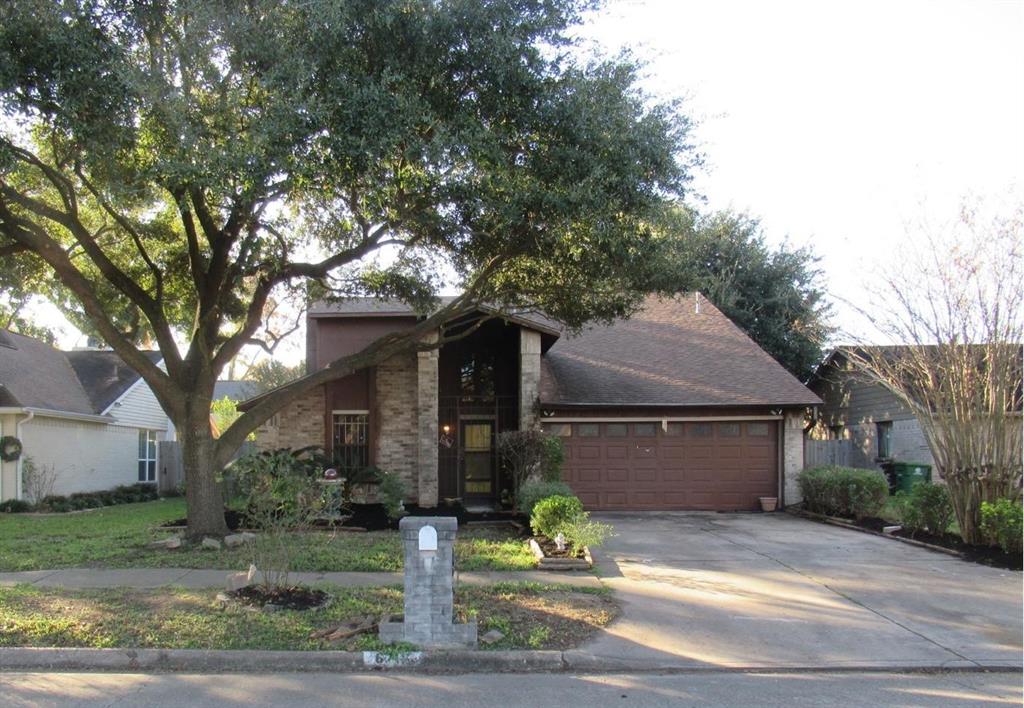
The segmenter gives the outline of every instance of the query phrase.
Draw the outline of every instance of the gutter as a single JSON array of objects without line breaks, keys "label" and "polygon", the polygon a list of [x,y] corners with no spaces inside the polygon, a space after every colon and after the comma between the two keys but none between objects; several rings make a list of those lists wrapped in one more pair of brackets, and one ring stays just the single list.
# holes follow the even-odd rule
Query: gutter
[{"label": "gutter", "polygon": [[9,414],[29,414],[29,420],[33,417],[43,417],[75,420],[108,424],[116,421],[112,416],[106,415],[88,414],[32,407],[0,407],[0,415]]},{"label": "gutter", "polygon": [[[23,496],[23,468],[24,454],[19,455],[16,467],[16,493],[15,498],[21,500]],[[26,409],[27,416],[16,423],[16,435],[20,441],[22,436],[21,431],[24,424],[32,420],[37,413],[33,410]]]}]

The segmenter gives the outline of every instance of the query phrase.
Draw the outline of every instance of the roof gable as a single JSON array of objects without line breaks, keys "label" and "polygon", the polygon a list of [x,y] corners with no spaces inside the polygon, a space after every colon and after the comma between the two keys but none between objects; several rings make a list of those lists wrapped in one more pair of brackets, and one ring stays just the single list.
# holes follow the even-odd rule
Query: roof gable
[{"label": "roof gable", "polygon": [[565,336],[548,351],[542,362],[541,400],[544,405],[649,406],[800,406],[820,404],[820,400],[700,294],[691,294],[672,297],[648,296],[640,310],[631,317],[608,325],[591,327],[576,336]]}]

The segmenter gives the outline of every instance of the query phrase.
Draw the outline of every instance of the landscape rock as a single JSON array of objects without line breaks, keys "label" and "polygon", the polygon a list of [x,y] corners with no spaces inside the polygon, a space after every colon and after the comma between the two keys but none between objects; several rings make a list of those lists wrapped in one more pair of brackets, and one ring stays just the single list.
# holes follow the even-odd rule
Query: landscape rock
[{"label": "landscape rock", "polygon": [[226,589],[229,591],[233,591],[238,590],[251,584],[252,581],[248,573],[242,572],[229,574],[227,577]]},{"label": "landscape rock", "polygon": [[220,541],[216,539],[209,537],[204,537],[201,543],[201,547],[205,549],[220,550],[222,546]]},{"label": "landscape rock", "polygon": [[505,637],[503,633],[496,629],[491,629],[480,637],[480,641],[485,644],[490,645],[499,641]]},{"label": "landscape rock", "polygon": [[892,534],[902,529],[902,526],[898,525],[893,525],[889,526],[884,526],[882,531],[886,534]]},{"label": "landscape rock", "polygon": [[231,548],[245,544],[254,541],[256,537],[255,534],[248,532],[240,532],[242,533],[233,534],[225,536],[224,541],[224,545],[229,548]]},{"label": "landscape rock", "polygon": [[181,544],[181,539],[176,536],[168,538],[149,543],[147,547],[151,549],[160,549],[171,550],[180,548]]}]

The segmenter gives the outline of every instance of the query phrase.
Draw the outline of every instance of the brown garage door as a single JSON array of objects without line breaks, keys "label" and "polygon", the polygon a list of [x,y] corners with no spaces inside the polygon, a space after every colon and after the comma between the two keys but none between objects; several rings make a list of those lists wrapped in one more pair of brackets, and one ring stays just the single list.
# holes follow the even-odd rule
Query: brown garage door
[{"label": "brown garage door", "polygon": [[588,509],[654,509],[751,510],[759,508],[758,496],[777,496],[777,423],[773,421],[670,423],[664,430],[661,423],[638,422],[554,424],[550,430],[563,436],[565,455],[563,475]]}]

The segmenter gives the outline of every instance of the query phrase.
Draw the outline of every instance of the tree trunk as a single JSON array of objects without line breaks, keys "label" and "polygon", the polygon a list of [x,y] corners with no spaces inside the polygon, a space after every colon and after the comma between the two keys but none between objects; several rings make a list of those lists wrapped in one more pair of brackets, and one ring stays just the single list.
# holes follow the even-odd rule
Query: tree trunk
[{"label": "tree trunk", "polygon": [[201,404],[190,406],[183,426],[179,427],[180,440],[185,477],[187,512],[187,534],[190,539],[199,539],[205,536],[224,536],[228,531],[225,521],[222,487],[218,480],[214,457],[215,442],[210,429],[209,418],[209,401],[204,408]]}]

